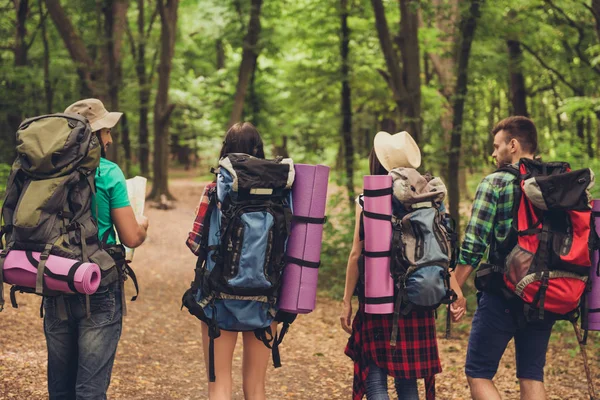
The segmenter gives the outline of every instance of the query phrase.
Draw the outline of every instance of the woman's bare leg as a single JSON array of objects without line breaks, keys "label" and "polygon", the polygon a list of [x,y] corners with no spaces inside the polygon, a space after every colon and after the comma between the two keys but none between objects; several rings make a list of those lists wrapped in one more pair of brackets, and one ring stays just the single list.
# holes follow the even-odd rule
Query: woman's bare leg
[{"label": "woman's bare leg", "polygon": [[[209,400],[231,400],[232,396],[232,367],[233,355],[236,344],[238,333],[221,330],[221,336],[214,341],[215,369],[216,382],[209,382]],[[207,374],[209,370],[209,344],[210,340],[208,334],[208,326],[202,322],[202,330],[204,357]]]},{"label": "woman's bare leg", "polygon": [[[263,342],[259,340],[255,337],[254,332],[243,332],[243,388],[245,400],[266,400],[265,387],[266,373],[267,367],[271,357],[271,350],[265,346]],[[275,322],[271,326],[272,332],[276,332],[277,326]]]}]

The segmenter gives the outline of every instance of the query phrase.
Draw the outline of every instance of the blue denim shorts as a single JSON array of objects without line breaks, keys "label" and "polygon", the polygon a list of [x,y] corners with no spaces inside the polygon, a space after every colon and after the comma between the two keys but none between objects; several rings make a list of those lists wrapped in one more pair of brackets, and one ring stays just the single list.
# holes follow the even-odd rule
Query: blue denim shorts
[{"label": "blue denim shorts", "polygon": [[499,363],[508,344],[513,337],[515,341],[516,362],[517,378],[534,380],[543,382],[547,348],[554,321],[536,321],[528,322],[519,326],[510,309],[510,304],[502,297],[495,294],[478,292],[478,306],[473,319],[471,331],[469,339],[465,369],[466,375],[472,378],[492,379],[497,371]]}]

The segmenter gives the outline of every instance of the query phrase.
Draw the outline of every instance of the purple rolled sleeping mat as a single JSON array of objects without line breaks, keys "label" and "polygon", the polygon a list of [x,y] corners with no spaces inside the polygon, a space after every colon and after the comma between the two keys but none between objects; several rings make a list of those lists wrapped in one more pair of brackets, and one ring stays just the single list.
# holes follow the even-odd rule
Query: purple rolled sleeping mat
[{"label": "purple rolled sleeping mat", "polygon": [[287,264],[284,270],[279,301],[279,308],[284,311],[299,314],[306,314],[314,310],[316,303],[318,272],[322,242],[323,226],[325,219],[325,211],[329,172],[329,167],[322,165],[295,164],[295,178],[292,190],[293,220],[286,250],[286,258]]},{"label": "purple rolled sleeping mat", "polygon": [[364,177],[364,201],[363,218],[365,239],[363,252],[365,259],[365,312],[372,314],[390,314],[394,312],[394,284],[390,272],[390,264],[392,229],[391,219],[392,213],[392,177],[388,175],[372,175]]},{"label": "purple rolled sleeping mat", "polygon": [[[101,278],[101,272],[98,265],[91,263],[86,263],[71,259],[50,255],[46,261],[44,277],[44,286],[50,290],[55,291],[69,293],[94,294],[97,290],[100,284]],[[36,252],[17,250],[11,250],[6,257],[3,270],[4,277],[4,281],[9,284],[31,288],[36,288],[37,266],[40,260],[40,252]]]},{"label": "purple rolled sleeping mat", "polygon": [[[592,262],[592,266],[590,269],[591,292],[589,293],[587,298],[589,311],[588,320],[588,329],[594,331],[600,331],[600,279],[598,267],[599,267],[599,251],[595,250],[593,253]],[[600,199],[593,200],[592,217],[595,221],[596,230],[600,235]]]}]

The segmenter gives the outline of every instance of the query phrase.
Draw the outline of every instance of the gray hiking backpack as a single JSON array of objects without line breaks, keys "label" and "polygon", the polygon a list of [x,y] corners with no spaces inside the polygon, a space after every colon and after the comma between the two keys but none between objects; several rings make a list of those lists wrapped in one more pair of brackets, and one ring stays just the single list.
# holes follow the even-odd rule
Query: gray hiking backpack
[{"label": "gray hiking backpack", "polygon": [[1,214],[0,243],[0,311],[4,305],[2,272],[5,259],[11,250],[20,250],[41,253],[37,270],[36,289],[13,286],[11,290],[12,307],[16,307],[15,291],[34,293],[46,296],[59,295],[63,293],[49,291],[44,282],[45,264],[49,255],[59,256],[80,261],[96,263],[99,267],[102,275],[101,286],[105,286],[121,278],[123,271],[116,267],[117,263],[105,249],[98,237],[97,223],[92,213],[92,197],[95,193],[95,172],[99,164],[101,151],[100,144],[86,119],[76,114],[53,114],[26,119],[17,130],[17,157],[9,176]]},{"label": "gray hiking backpack", "polygon": [[447,192],[445,185],[440,178],[424,175],[411,168],[398,168],[390,171],[393,181],[392,249],[390,270],[396,286],[396,294],[392,342],[397,339],[397,323],[400,313],[405,315],[414,310],[435,310],[442,304],[448,304],[456,300],[456,294],[450,288],[450,271],[455,265],[457,238],[452,220],[443,208],[443,201]]}]

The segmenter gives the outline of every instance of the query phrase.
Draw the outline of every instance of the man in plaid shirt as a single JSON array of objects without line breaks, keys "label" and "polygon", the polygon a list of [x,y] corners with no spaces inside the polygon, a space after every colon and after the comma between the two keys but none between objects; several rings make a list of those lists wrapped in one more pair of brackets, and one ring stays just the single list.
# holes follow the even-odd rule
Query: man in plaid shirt
[{"label": "man in plaid shirt", "polygon": [[[501,400],[500,395],[492,381],[504,352],[511,339],[515,339],[517,374],[519,380],[522,400],[542,400],[546,398],[543,376],[547,347],[554,321],[525,321],[523,315],[523,304],[520,299],[505,296],[500,272],[480,269],[478,275],[487,275],[490,283],[477,294],[478,306],[473,319],[469,341],[465,369],[473,400]],[[516,244],[516,234],[512,227],[514,201],[518,188],[515,182],[515,175],[506,171],[497,171],[483,179],[477,189],[470,220],[466,230],[455,274],[458,282],[461,287],[473,271],[478,268],[485,253],[489,249],[489,263],[503,267],[507,255]],[[533,158],[537,148],[537,133],[534,123],[526,117],[510,117],[500,121],[492,131],[494,138],[494,151],[492,155],[499,167],[517,167],[521,158]],[[451,307],[453,319],[457,322],[466,312],[466,300],[462,296]]]}]

